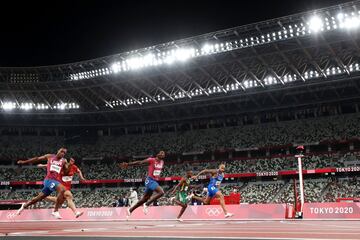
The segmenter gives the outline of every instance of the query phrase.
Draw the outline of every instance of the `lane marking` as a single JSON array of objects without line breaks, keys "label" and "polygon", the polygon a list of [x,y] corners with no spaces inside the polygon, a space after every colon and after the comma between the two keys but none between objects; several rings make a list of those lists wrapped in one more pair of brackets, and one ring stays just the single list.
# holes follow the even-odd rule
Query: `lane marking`
[{"label": "lane marking", "polygon": [[[335,227],[339,228],[354,229],[359,229],[359,227],[352,226],[346,225],[337,225],[321,224],[322,225],[317,224],[303,223],[301,222],[297,223],[285,222],[282,224],[297,225],[313,226],[320,227],[322,226],[327,227]],[[334,230],[332,229],[328,229],[324,228],[324,230],[328,231],[329,230]]]}]

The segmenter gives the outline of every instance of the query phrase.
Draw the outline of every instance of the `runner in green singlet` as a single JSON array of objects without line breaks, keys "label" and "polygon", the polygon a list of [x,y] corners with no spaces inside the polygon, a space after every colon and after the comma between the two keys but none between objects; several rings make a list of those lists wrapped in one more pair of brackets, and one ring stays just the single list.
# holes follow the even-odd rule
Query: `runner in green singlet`
[{"label": "runner in green singlet", "polygon": [[186,172],[186,177],[181,179],[181,180],[174,188],[171,193],[171,195],[175,194],[176,191],[176,196],[174,200],[174,202],[178,205],[182,207],[177,219],[181,221],[180,219],[187,207],[188,197],[188,192],[190,184],[191,183],[193,174],[191,170],[190,170]]}]

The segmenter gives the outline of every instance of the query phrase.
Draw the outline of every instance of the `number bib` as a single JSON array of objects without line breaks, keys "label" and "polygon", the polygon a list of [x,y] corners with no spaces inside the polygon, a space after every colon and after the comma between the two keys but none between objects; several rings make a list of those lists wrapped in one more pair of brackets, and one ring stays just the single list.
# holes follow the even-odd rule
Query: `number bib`
[{"label": "number bib", "polygon": [[73,177],[71,176],[63,176],[62,179],[63,182],[68,182],[72,181]]},{"label": "number bib", "polygon": [[161,170],[154,170],[153,173],[154,176],[160,176],[161,172]]},{"label": "number bib", "polygon": [[50,171],[53,172],[60,173],[61,169],[61,167],[57,165],[53,165],[53,163],[50,167]]}]

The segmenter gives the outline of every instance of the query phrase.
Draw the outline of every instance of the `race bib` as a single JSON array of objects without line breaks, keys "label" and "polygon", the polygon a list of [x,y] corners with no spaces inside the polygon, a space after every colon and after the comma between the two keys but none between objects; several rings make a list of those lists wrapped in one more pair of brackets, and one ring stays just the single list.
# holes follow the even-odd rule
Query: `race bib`
[{"label": "race bib", "polygon": [[63,176],[62,179],[63,182],[67,182],[72,181],[73,177],[74,176]]},{"label": "race bib", "polygon": [[153,175],[155,176],[159,176],[161,174],[161,170],[154,170]]},{"label": "race bib", "polygon": [[60,173],[61,169],[61,167],[57,165],[51,165],[50,167],[50,171],[58,173]]}]

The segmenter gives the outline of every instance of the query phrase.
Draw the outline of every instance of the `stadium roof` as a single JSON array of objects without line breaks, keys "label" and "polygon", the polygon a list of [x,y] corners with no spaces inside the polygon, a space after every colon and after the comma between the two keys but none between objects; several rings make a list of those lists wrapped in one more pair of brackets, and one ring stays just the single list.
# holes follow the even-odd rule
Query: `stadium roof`
[{"label": "stadium roof", "polygon": [[359,31],[360,27],[360,0],[330,7],[219,31],[101,58],[69,64],[51,66],[12,68],[0,68],[0,119],[3,124],[25,123],[36,124],[52,123],[56,125],[80,123],[89,124],[115,124],[133,122],[164,121],[218,114],[231,114],[241,112],[290,106],[298,106],[310,103],[356,99],[360,96],[360,86],[357,80],[360,73],[359,59],[360,55]]}]

